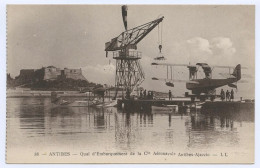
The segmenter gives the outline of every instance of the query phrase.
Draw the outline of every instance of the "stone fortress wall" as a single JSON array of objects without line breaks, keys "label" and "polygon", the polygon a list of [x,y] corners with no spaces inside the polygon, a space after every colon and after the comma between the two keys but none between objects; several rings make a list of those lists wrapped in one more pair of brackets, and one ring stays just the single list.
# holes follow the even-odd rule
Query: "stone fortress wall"
[{"label": "stone fortress wall", "polygon": [[[55,80],[59,78],[68,78],[76,80],[85,80],[87,79],[83,76],[82,71],[81,69],[72,69],[64,68],[63,70],[59,68],[57,68],[53,66],[47,66],[49,67],[44,67],[40,69],[24,69],[20,70],[20,75],[15,78],[18,79],[18,80],[26,82],[26,81],[43,80]],[[40,74],[42,75],[39,75]]]},{"label": "stone fortress wall", "polygon": [[45,68],[43,68],[44,74],[43,80],[56,80],[60,75],[61,77],[61,72],[60,68],[57,68],[53,66],[49,66]]},{"label": "stone fortress wall", "polygon": [[75,79],[76,80],[80,79],[81,80],[86,80],[86,79],[82,74],[82,70],[80,69],[70,69],[64,68],[64,76],[67,78]]}]

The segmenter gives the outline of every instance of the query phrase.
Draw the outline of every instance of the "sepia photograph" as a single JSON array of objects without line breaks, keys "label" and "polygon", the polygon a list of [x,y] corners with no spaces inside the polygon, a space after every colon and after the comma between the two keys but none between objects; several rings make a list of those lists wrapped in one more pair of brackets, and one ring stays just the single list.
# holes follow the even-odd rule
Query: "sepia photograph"
[{"label": "sepia photograph", "polygon": [[106,5],[46,5],[25,5],[7,4],[6,9],[6,127],[6,163],[222,163],[220,164],[233,163],[253,164],[255,160],[255,5],[134,5],[130,4]]}]

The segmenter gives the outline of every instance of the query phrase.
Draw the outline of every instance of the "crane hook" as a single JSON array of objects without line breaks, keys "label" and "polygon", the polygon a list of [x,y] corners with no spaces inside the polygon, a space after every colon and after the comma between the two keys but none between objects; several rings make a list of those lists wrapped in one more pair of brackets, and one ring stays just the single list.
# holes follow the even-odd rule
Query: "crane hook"
[{"label": "crane hook", "polygon": [[159,50],[161,54],[162,47],[161,43],[159,46]]}]

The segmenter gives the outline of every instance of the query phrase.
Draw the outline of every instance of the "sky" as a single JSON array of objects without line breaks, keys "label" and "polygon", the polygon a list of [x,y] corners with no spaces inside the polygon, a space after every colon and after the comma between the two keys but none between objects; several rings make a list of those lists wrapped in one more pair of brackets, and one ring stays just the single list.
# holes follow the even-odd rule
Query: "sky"
[{"label": "sky", "polygon": [[[120,34],[124,29],[121,13],[121,7],[117,5],[14,5],[9,5],[7,8],[7,60],[8,64],[7,71],[13,77],[19,75],[20,69],[35,69],[51,65],[61,68],[82,68],[83,74],[89,81],[105,84],[114,85],[115,77],[115,60],[112,59],[112,53],[107,59],[105,56],[105,42],[109,41]],[[255,13],[254,6],[228,5],[229,6],[197,5],[128,5],[128,28],[135,27],[153,20],[164,15],[162,35],[162,49],[163,55],[168,59],[164,62],[170,63],[193,64],[199,62],[204,62],[210,65],[224,65],[235,66],[239,64],[249,69],[242,70],[242,74],[249,74],[254,77],[248,78],[241,76],[248,82],[238,84],[238,90],[235,94],[236,97],[254,97],[255,45]],[[144,88],[153,90],[164,91],[171,89],[174,95],[183,95],[186,90],[185,83],[175,83],[175,88],[169,88],[161,81],[152,81],[151,77],[166,77],[166,67],[155,67],[150,65],[155,57],[159,55],[158,44],[158,29],[156,28],[151,32],[138,44],[138,51],[142,52],[141,64],[144,70],[146,79],[142,84]],[[174,79],[188,79],[188,71],[186,67],[174,68]],[[229,72],[225,70],[214,69],[213,74],[213,78],[221,78],[220,72]],[[227,86],[223,89],[230,89]]]}]

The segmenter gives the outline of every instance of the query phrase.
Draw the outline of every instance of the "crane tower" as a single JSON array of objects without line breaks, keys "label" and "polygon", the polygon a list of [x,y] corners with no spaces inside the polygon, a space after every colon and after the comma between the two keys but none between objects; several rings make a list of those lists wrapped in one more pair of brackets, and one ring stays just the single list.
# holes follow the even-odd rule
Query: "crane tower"
[{"label": "crane tower", "polygon": [[127,27],[127,7],[122,5],[122,13],[124,25],[126,30],[119,35],[108,42],[105,45],[106,57],[109,51],[113,52],[113,57],[116,61],[116,65],[115,88],[122,88],[123,90],[127,90],[131,92],[143,82],[145,78],[144,73],[141,66],[140,61],[142,54],[141,52],[137,51],[137,44],[151,31],[162,21],[164,17],[161,17],[157,19],[152,21],[136,27],[128,30]]}]

